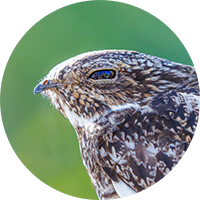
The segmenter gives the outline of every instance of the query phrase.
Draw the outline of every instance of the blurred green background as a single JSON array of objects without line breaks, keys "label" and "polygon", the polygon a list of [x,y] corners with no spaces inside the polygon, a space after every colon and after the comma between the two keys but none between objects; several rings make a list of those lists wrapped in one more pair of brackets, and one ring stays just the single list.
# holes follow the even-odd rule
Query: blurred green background
[{"label": "blurred green background", "polygon": [[166,58],[181,63],[192,65],[192,62],[184,46],[172,31],[164,24],[156,18],[148,13],[135,7],[129,5],[116,2],[104,1],[89,1],[71,5],[58,10],[45,17],[31,28],[18,43],[9,60],[3,78],[1,92],[1,112],[6,133],[11,144],[18,157],[31,172],[46,184],[64,193],[78,197],[90,199],[97,199],[96,195],[87,173],[82,163],[80,155],[77,137],[70,123],[57,111],[50,105],[48,100],[43,100],[40,95],[33,96],[33,90],[35,86],[42,77],[47,74],[49,70],[59,63],[78,54],[94,50],[115,49],[137,50],[137,51]]}]

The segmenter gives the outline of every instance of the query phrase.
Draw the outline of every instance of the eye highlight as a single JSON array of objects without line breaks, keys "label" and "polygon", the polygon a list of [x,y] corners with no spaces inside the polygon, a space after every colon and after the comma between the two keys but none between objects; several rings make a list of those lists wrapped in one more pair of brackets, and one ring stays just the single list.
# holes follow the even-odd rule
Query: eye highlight
[{"label": "eye highlight", "polygon": [[114,70],[109,70],[105,69],[107,70],[101,70],[95,71],[88,77],[94,80],[109,79],[113,79],[115,77],[116,73]]}]

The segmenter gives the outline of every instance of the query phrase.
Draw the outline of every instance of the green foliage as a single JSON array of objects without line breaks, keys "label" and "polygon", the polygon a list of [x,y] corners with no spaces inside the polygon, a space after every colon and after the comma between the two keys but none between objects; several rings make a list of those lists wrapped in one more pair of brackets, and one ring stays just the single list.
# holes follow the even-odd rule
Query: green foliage
[{"label": "green foliage", "polygon": [[192,61],[183,45],[173,32],[165,25],[153,16],[144,11],[129,5],[115,2],[103,1],[89,1],[68,6],[58,10],[45,17],[31,28],[20,41],[14,50],[9,60],[4,74],[1,91],[1,103],[3,123],[9,140],[16,154],[28,169],[43,182],[60,191],[75,196],[90,199],[97,198],[86,171],[81,160],[76,134],[68,121],[49,104],[48,100],[43,100],[40,95],[33,96],[33,89],[39,80],[55,65],[71,57],[81,53],[95,50],[112,49],[117,49],[136,50],[141,52],[166,58],[174,61],[192,65]]}]

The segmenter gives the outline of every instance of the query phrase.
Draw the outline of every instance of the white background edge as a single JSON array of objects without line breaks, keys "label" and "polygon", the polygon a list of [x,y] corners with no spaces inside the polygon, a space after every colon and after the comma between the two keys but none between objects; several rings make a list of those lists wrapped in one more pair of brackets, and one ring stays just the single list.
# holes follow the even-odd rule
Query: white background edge
[{"label": "white background edge", "polygon": [[[0,22],[1,26],[0,37],[0,76],[2,80],[4,70],[11,54],[17,44],[25,33],[37,22],[50,13],[60,8],[73,3],[80,2],[73,0],[64,0],[54,1],[40,0],[30,1],[20,0],[16,1],[12,0],[8,0],[0,2]],[[200,34],[199,22],[200,17],[199,10],[199,2],[196,0],[187,1],[177,0],[159,1],[161,0],[131,0],[121,0],[121,2],[130,4],[140,8],[152,14],[165,23],[170,28],[174,31],[174,32],[184,44],[192,59],[197,71],[198,77],[200,77],[200,52],[199,48],[200,42],[199,38]],[[5,133],[2,122],[0,124],[0,153],[1,157],[0,172],[1,186],[0,199],[6,200],[15,199],[27,200],[38,199],[38,200],[45,199],[51,200],[56,199],[62,200],[67,199],[76,199],[53,189],[42,182],[29,172],[17,157],[10,144]],[[199,189],[200,185],[199,181],[200,179],[199,159],[200,147],[200,125],[198,125],[195,136],[186,154],[177,166],[163,179],[159,183],[136,195],[123,199],[145,200],[149,198],[156,200],[179,199],[183,200],[190,199],[196,200],[200,199]]]}]

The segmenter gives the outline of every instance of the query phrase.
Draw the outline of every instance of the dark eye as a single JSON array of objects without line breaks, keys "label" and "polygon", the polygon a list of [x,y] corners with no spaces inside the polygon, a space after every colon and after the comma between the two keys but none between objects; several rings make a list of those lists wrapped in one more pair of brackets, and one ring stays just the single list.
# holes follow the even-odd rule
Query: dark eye
[{"label": "dark eye", "polygon": [[97,70],[99,71],[95,71],[88,77],[95,80],[106,79],[113,79],[115,77],[116,73],[114,70]]}]

